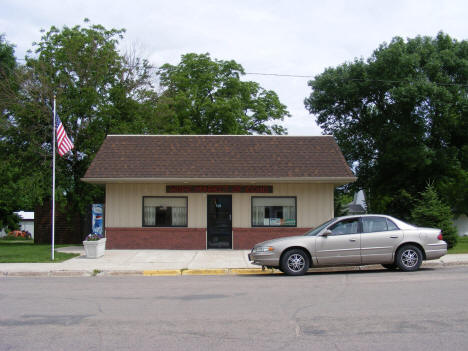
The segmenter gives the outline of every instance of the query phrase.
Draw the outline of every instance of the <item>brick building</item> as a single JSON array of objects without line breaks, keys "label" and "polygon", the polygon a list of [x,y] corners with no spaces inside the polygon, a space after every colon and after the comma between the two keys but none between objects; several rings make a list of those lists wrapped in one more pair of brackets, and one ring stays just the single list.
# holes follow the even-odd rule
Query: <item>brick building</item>
[{"label": "brick building", "polygon": [[333,137],[329,136],[176,136],[112,135],[107,137],[85,175],[82,181],[106,185],[105,228],[108,249],[249,249],[257,242],[281,236],[300,235],[333,216],[333,195],[335,187],[354,181],[354,177]]}]

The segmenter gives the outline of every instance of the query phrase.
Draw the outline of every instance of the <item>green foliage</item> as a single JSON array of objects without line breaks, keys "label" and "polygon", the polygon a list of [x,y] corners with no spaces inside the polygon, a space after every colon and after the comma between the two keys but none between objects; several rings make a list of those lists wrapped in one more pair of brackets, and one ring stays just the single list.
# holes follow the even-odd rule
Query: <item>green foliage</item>
[{"label": "green foliage", "polygon": [[7,226],[13,229],[17,224],[17,218],[11,214],[17,210],[34,210],[34,207],[50,200],[52,172],[52,116],[54,96],[57,102],[57,111],[68,135],[74,143],[74,150],[56,159],[56,194],[58,208],[67,206],[69,212],[85,213],[88,204],[104,201],[104,188],[80,181],[106,136],[110,134],[285,134],[284,128],[274,123],[290,115],[274,92],[263,89],[256,82],[242,81],[243,68],[234,61],[211,60],[209,55],[186,54],[178,66],[166,64],[159,71],[161,95],[157,94],[153,82],[155,77],[147,60],[138,58],[134,53],[123,55],[118,52],[118,45],[124,34],[124,29],[107,29],[100,25],[93,25],[86,20],[83,26],[57,28],[53,26],[43,34],[27,57],[24,66],[16,63],[13,46],[0,37],[0,227]]},{"label": "green foliage", "polygon": [[17,92],[17,87],[14,78],[14,73],[17,66],[16,60],[14,54],[14,47],[6,41],[3,35],[0,35],[0,228],[17,229],[18,225],[19,217],[13,213],[21,201],[16,196],[21,193],[21,185],[18,181],[18,177],[19,171],[16,159],[10,159],[8,151],[5,146],[6,142],[3,136],[10,123],[10,115],[8,109],[9,101]]},{"label": "green foliage", "polygon": [[334,217],[338,217],[347,215],[348,214],[345,208],[345,206],[353,201],[353,195],[346,188],[340,187],[342,188],[335,188],[334,195]]},{"label": "green foliage", "polygon": [[17,64],[16,59],[14,55],[14,46],[7,42],[4,35],[0,35],[0,81],[7,79],[12,75]]},{"label": "green foliage", "polygon": [[[76,147],[64,157],[56,157],[56,194],[59,205],[70,204],[73,210],[83,213],[90,203],[103,201],[104,192],[102,187],[91,185],[80,181],[107,134],[118,133],[158,133],[154,121],[156,114],[154,106],[157,96],[151,83],[149,62],[132,56],[119,54],[117,46],[124,33],[122,29],[107,29],[99,25],[87,25],[83,26],[57,28],[52,26],[35,45],[34,54],[26,58],[26,65],[16,68],[14,78],[19,90],[15,91],[3,85],[0,93],[10,95],[1,124],[0,145],[1,154],[4,160],[0,166],[5,171],[0,177],[4,177],[0,190],[1,198],[8,202],[8,206],[0,202],[0,207],[6,213],[21,209],[31,209],[51,196],[52,125],[53,97],[57,95],[57,111],[68,135]],[[5,218],[2,211],[0,218]]]},{"label": "green foliage", "polygon": [[353,186],[357,189],[368,189],[368,204],[371,212],[385,212],[408,220],[413,198],[424,189],[428,180],[433,180],[444,201],[450,204],[456,214],[468,212],[468,42],[455,40],[440,32],[435,38],[421,37],[405,40],[396,36],[389,44],[383,43],[368,60],[358,59],[326,70],[309,83],[313,91],[305,101],[307,109],[315,115],[324,132],[335,136],[348,162],[354,166],[358,180]]},{"label": "green foliage", "polygon": [[159,102],[159,111],[166,121],[167,133],[192,134],[285,134],[286,130],[273,122],[282,120],[289,115],[285,106],[281,104],[276,93],[261,88],[259,84],[251,81],[243,81],[239,78],[245,74],[242,66],[234,61],[212,60],[208,54],[199,55],[192,53],[182,56],[180,63],[175,66],[168,64],[163,65],[159,71],[161,85],[164,90]]},{"label": "green foliage", "polygon": [[441,201],[433,185],[429,184],[424,191],[420,195],[420,199],[416,200],[416,205],[411,214],[412,221],[417,225],[423,227],[430,227],[442,229],[443,238],[447,243],[449,249],[455,246],[458,238],[457,231],[452,221],[453,215],[449,206],[448,206]]}]

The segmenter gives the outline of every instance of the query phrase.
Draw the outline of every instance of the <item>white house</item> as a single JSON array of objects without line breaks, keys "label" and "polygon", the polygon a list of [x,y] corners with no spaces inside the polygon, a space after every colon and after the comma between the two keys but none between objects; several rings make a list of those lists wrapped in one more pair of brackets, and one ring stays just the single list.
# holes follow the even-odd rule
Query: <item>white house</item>
[{"label": "white house", "polygon": [[[30,212],[20,211],[13,213],[17,214],[20,218],[19,226],[20,224],[20,230],[25,231],[29,231],[27,232],[31,233],[32,238],[34,238],[34,212]],[[1,230],[0,233],[0,237],[4,237],[7,233],[4,231],[6,230]]]}]

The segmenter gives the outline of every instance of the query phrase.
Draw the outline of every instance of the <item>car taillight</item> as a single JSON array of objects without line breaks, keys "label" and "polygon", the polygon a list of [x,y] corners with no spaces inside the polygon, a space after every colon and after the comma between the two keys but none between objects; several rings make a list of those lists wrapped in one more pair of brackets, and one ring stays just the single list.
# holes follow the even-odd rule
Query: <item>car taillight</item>
[{"label": "car taillight", "polygon": [[439,240],[443,240],[443,236],[441,231],[437,238]]}]

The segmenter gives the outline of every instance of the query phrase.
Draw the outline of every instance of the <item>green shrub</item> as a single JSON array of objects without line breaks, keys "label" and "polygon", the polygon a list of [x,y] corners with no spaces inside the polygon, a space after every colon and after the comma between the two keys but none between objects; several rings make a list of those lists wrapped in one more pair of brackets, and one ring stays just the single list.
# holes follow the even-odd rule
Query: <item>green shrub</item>
[{"label": "green shrub", "polygon": [[450,207],[442,202],[439,197],[432,184],[428,184],[425,190],[420,193],[421,197],[417,202],[411,214],[412,219],[415,224],[422,227],[430,227],[442,229],[443,238],[447,243],[449,249],[456,245],[458,237],[457,231],[452,222],[453,214]]}]

